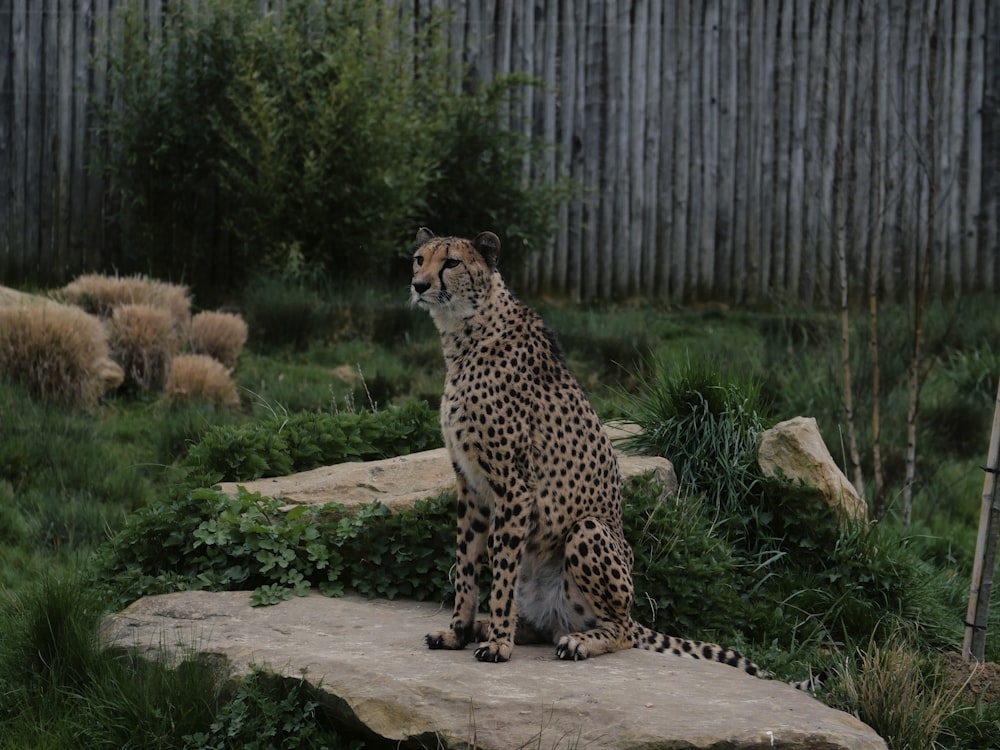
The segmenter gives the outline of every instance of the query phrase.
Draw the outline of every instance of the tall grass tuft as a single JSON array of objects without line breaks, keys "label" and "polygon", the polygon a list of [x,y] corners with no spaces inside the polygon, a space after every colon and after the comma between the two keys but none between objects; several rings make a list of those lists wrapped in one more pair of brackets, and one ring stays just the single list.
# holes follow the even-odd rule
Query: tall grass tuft
[{"label": "tall grass tuft", "polygon": [[173,360],[164,390],[164,402],[171,406],[190,401],[203,401],[225,408],[238,406],[239,400],[235,383],[231,378],[229,370],[221,363],[206,355],[178,355]]},{"label": "tall grass tuft", "polygon": [[206,311],[198,314],[192,318],[189,336],[191,353],[208,355],[229,368],[235,367],[248,337],[248,325],[239,315],[221,312]]},{"label": "tall grass tuft", "polygon": [[764,418],[765,410],[757,381],[725,371],[712,362],[688,358],[671,368],[661,361],[650,368],[650,375],[638,375],[639,393],[622,393],[625,416],[642,427],[642,432],[628,439],[625,446],[643,453],[665,456],[674,462],[680,485],[707,495],[710,501],[720,507],[729,507],[734,498],[745,497],[757,482],[756,452],[759,435],[768,426]]},{"label": "tall grass tuft", "polygon": [[168,310],[145,304],[124,304],[113,308],[109,325],[109,332],[111,355],[123,368],[125,375],[125,387],[142,392],[158,391],[162,388],[177,342],[173,335],[171,316]]},{"label": "tall grass tuft", "polygon": [[890,750],[925,750],[938,746],[947,720],[953,712],[960,691],[947,691],[934,667],[900,634],[887,645],[881,645],[872,638],[864,648],[858,648],[836,680],[833,703],[844,710],[855,713],[885,739]]},{"label": "tall grass tuft", "polygon": [[57,305],[0,307],[0,376],[24,385],[32,397],[49,400],[66,406],[81,407],[91,406],[108,390],[120,384],[122,373],[108,357],[108,341],[106,331],[97,319],[76,308]]},{"label": "tall grass tuft", "polygon": [[121,277],[98,274],[86,274],[75,279],[60,290],[58,296],[64,301],[78,306],[102,318],[110,318],[115,308],[124,305],[136,305],[143,304],[164,309],[169,313],[174,335],[181,339],[187,331],[191,317],[191,301],[190,292],[186,287],[140,276]]},{"label": "tall grass tuft", "polygon": [[136,747],[183,748],[185,736],[209,727],[221,701],[223,675],[209,664],[184,661],[175,669],[162,662],[147,663],[137,657],[104,651],[97,633],[103,606],[88,587],[73,579],[49,579],[15,597],[0,601],[0,709],[0,747]]}]

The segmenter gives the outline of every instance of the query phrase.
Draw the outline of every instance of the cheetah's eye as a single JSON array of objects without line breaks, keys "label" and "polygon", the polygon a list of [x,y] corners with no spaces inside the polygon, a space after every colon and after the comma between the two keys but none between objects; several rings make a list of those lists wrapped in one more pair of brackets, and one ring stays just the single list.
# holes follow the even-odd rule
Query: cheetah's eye
[{"label": "cheetah's eye", "polygon": [[444,263],[444,267],[447,269],[452,269],[460,265],[461,261],[455,258],[447,258]]},{"label": "cheetah's eye", "polygon": [[417,267],[422,266],[424,260],[423,256],[417,255],[418,256],[414,256],[414,262]]}]

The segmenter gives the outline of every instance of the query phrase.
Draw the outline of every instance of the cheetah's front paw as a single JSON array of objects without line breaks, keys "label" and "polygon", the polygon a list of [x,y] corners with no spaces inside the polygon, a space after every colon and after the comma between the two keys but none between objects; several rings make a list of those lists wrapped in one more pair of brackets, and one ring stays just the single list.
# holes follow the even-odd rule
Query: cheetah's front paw
[{"label": "cheetah's front paw", "polygon": [[566,660],[583,660],[588,658],[588,652],[585,644],[571,635],[564,635],[558,642],[556,646],[556,655],[559,659]]},{"label": "cheetah's front paw", "polygon": [[492,662],[496,663],[509,661],[512,651],[512,645],[508,642],[489,641],[480,644],[474,653],[476,659],[480,661]]}]

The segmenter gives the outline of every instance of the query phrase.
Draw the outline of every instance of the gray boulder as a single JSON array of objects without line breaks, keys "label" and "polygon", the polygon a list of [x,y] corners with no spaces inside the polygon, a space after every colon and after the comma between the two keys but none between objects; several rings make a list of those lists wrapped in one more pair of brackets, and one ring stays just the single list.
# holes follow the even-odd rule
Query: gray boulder
[{"label": "gray boulder", "polygon": [[829,505],[849,518],[864,519],[867,514],[867,504],[837,465],[821,436],[815,419],[810,417],[797,417],[777,424],[762,434],[758,451],[758,462],[765,475],[773,475],[780,469],[785,476],[793,480],[799,480],[818,489]]}]

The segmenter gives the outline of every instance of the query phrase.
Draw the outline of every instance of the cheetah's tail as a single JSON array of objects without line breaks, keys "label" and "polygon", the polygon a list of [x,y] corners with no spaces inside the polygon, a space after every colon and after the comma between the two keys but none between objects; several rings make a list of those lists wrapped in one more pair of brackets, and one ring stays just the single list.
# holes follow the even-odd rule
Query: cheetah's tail
[{"label": "cheetah's tail", "polygon": [[[719,662],[764,679],[769,679],[773,676],[737,651],[716,644],[680,638],[660,633],[633,621],[633,647],[662,653],[667,652],[677,656]],[[800,681],[787,683],[795,688],[804,691],[814,691],[822,685],[825,674],[821,673]]]}]

